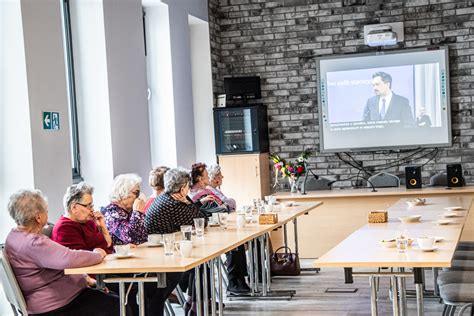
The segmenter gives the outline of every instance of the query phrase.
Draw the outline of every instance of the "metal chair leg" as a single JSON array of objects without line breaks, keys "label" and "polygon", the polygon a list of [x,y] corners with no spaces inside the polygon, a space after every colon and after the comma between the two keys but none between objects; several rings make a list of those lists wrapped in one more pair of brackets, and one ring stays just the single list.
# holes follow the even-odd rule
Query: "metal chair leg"
[{"label": "metal chair leg", "polygon": [[170,316],[175,316],[175,314],[170,302],[169,302],[168,298],[165,302],[165,309],[166,313]]}]

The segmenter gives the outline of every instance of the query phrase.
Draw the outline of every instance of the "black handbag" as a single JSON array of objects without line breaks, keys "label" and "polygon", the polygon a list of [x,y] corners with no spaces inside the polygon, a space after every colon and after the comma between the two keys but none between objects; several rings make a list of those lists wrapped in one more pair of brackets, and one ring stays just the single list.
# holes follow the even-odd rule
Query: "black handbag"
[{"label": "black handbag", "polygon": [[[292,253],[290,247],[282,246],[275,251],[271,256],[270,264],[270,268],[272,276],[296,276],[300,275],[301,271],[298,253]],[[289,251],[278,253],[278,251],[284,249]]]}]

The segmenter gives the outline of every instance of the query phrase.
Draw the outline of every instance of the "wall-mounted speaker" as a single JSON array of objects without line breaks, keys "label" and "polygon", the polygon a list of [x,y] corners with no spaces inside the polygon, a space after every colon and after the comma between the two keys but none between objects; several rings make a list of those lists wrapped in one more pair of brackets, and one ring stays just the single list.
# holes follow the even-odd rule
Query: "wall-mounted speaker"
[{"label": "wall-mounted speaker", "polygon": [[406,168],[405,166],[406,187],[408,189],[417,189],[422,187],[421,167],[419,166],[407,166]]},{"label": "wall-mounted speaker", "polygon": [[464,184],[464,179],[462,173],[462,169],[461,164],[448,164],[447,167],[447,186],[450,187],[462,187]]}]

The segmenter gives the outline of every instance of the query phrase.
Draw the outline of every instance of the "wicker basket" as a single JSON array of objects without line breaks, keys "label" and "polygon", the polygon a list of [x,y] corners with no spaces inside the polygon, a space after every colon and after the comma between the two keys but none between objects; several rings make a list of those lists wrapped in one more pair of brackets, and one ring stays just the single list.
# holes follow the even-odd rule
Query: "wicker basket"
[{"label": "wicker basket", "polygon": [[278,223],[278,214],[272,213],[267,213],[263,214],[260,214],[259,217],[259,224],[274,224]]},{"label": "wicker basket", "polygon": [[372,211],[368,213],[368,223],[386,223],[388,220],[388,212],[384,210],[381,210],[377,211]]}]

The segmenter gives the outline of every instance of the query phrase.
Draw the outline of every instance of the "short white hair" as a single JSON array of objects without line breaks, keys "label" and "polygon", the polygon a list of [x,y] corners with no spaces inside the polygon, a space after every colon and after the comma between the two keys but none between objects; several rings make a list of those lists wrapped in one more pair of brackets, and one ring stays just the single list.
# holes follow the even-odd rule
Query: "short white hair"
[{"label": "short white hair", "polygon": [[214,178],[220,174],[221,174],[221,167],[219,165],[215,164],[216,165],[210,165],[207,169],[210,180],[216,179]]},{"label": "short white hair", "polygon": [[136,185],[140,185],[143,179],[136,174],[131,173],[129,174],[122,174],[115,177],[111,193],[109,194],[109,198],[111,202],[117,202],[122,200],[128,196],[131,191]]},{"label": "short white hair", "polygon": [[164,178],[165,192],[171,194],[179,192],[181,188],[185,185],[190,183],[191,179],[190,172],[182,167],[177,167],[179,168],[174,168],[169,170],[165,173]]},{"label": "short white hair", "polygon": [[84,195],[87,194],[93,195],[94,188],[90,185],[85,182],[81,182],[79,183],[71,186],[66,189],[66,192],[63,198],[63,202],[64,208],[66,212],[69,212],[72,204],[81,202]]},{"label": "short white hair", "polygon": [[36,215],[45,212],[47,212],[48,208],[46,197],[44,197],[41,191],[37,190],[19,190],[10,196],[8,206],[8,210],[10,215],[17,225],[26,226],[28,227],[34,225]]}]

